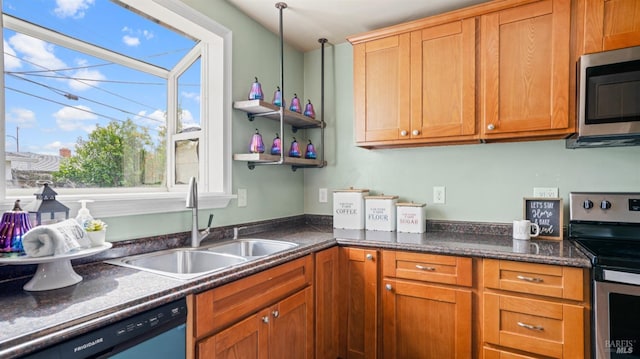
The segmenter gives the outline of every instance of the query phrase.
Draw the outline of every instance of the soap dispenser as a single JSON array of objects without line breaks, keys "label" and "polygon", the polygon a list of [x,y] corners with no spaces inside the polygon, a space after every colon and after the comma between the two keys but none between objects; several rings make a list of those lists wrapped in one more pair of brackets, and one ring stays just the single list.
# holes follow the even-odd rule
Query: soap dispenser
[{"label": "soap dispenser", "polygon": [[75,219],[79,224],[82,228],[86,228],[89,222],[93,220],[94,219],[90,213],[89,209],[86,207],[86,203],[89,202],[93,202],[93,200],[80,200],[77,202],[81,202],[81,206]]}]

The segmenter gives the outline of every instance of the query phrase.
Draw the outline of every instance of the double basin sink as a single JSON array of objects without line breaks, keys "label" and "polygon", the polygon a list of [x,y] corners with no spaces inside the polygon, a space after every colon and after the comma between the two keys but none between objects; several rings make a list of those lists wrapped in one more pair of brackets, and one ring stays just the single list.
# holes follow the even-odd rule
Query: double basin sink
[{"label": "double basin sink", "polygon": [[252,260],[264,257],[289,249],[297,247],[297,243],[264,239],[236,239],[207,246],[195,248],[182,248],[172,249],[126,257],[105,261],[109,263],[155,273],[179,279],[190,279],[209,274]]}]

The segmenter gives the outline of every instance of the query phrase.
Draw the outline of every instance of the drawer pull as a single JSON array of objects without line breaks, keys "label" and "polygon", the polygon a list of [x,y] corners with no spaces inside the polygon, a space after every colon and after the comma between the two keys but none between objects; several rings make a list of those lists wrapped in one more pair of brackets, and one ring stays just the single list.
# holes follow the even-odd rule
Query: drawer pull
[{"label": "drawer pull", "polygon": [[372,261],[373,259],[373,255],[371,253],[367,253],[369,254],[366,254],[365,259],[366,257],[366,260]]},{"label": "drawer pull", "polygon": [[537,331],[543,331],[544,329],[544,327],[540,326],[536,326],[520,322],[517,322],[517,325],[524,328]]},{"label": "drawer pull", "polygon": [[517,279],[529,282],[538,283],[542,283],[544,279],[535,277],[530,277],[519,275],[518,274]]},{"label": "drawer pull", "polygon": [[417,266],[416,264],[416,268],[420,270],[427,271],[434,271],[437,269],[434,267],[426,267],[418,264]]},{"label": "drawer pull", "polygon": [[272,312],[272,314],[274,318],[278,318],[279,316],[279,311],[276,310]]},{"label": "drawer pull", "polygon": [[263,323],[269,323],[269,317],[267,316],[263,316],[261,319]]},{"label": "drawer pull", "polygon": [[386,284],[385,286],[386,290],[391,291],[393,290],[393,288],[391,284]]}]

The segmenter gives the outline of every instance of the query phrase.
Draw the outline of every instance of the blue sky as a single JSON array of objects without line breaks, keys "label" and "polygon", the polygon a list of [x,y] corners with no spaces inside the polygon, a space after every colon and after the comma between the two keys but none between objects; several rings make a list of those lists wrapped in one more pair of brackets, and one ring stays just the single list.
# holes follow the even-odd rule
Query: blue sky
[{"label": "blue sky", "polygon": [[[19,140],[20,152],[55,154],[63,147],[73,150],[78,138],[85,138],[99,124],[104,127],[109,121],[132,119],[138,124],[149,129],[153,136],[164,121],[164,112],[166,108],[165,83],[163,79],[142,73],[24,35],[4,29],[5,95],[6,151],[16,151],[16,127],[19,127]],[[3,11],[11,15],[156,65],[169,69],[194,46],[194,40],[180,35],[135,14],[107,0],[3,0]],[[183,109],[183,124],[199,123],[199,85],[199,71],[196,66],[180,79],[180,105]]]}]

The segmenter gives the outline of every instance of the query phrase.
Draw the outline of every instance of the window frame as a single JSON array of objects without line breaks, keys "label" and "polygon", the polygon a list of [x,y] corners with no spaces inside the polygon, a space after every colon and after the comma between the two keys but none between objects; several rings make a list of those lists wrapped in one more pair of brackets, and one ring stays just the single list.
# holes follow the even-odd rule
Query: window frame
[{"label": "window frame", "polygon": [[[201,59],[201,129],[195,137],[200,138],[199,189],[199,208],[224,208],[236,196],[231,193],[231,70],[232,40],[230,30],[183,3],[170,0],[114,0],[117,6],[122,6],[143,16],[148,16],[200,40],[199,46]],[[134,188],[113,193],[99,189],[90,194],[60,194],[56,198],[66,204],[73,212],[79,208],[78,199],[92,199],[91,210],[94,216],[109,217],[170,212],[185,210],[185,195],[188,185],[175,185],[173,172],[175,168],[173,149],[174,140],[181,137],[169,131],[173,126],[168,123],[166,188],[161,191],[142,190]],[[170,84],[175,78],[171,72],[151,64],[142,70],[139,66],[131,66],[131,59],[100,48],[82,41],[60,36],[44,28],[44,32],[36,32],[36,36],[47,33],[44,40],[149,73],[167,78],[167,120],[174,124],[177,119],[177,92],[176,83]],[[30,35],[32,26],[25,28],[8,15],[2,14],[0,33],[4,39],[5,20],[9,23],[11,29]],[[0,179],[0,202],[6,207],[10,206],[19,196],[7,196],[5,177]],[[0,156],[5,157],[6,130],[4,121],[0,121]],[[0,79],[0,109],[5,114],[4,75]],[[23,203],[29,203],[32,198],[21,198]],[[4,57],[0,57],[0,63],[4,69]],[[205,81],[213,78],[223,79],[221,81]],[[6,167],[6,160],[0,166]],[[87,52],[88,47],[93,51]]]}]

